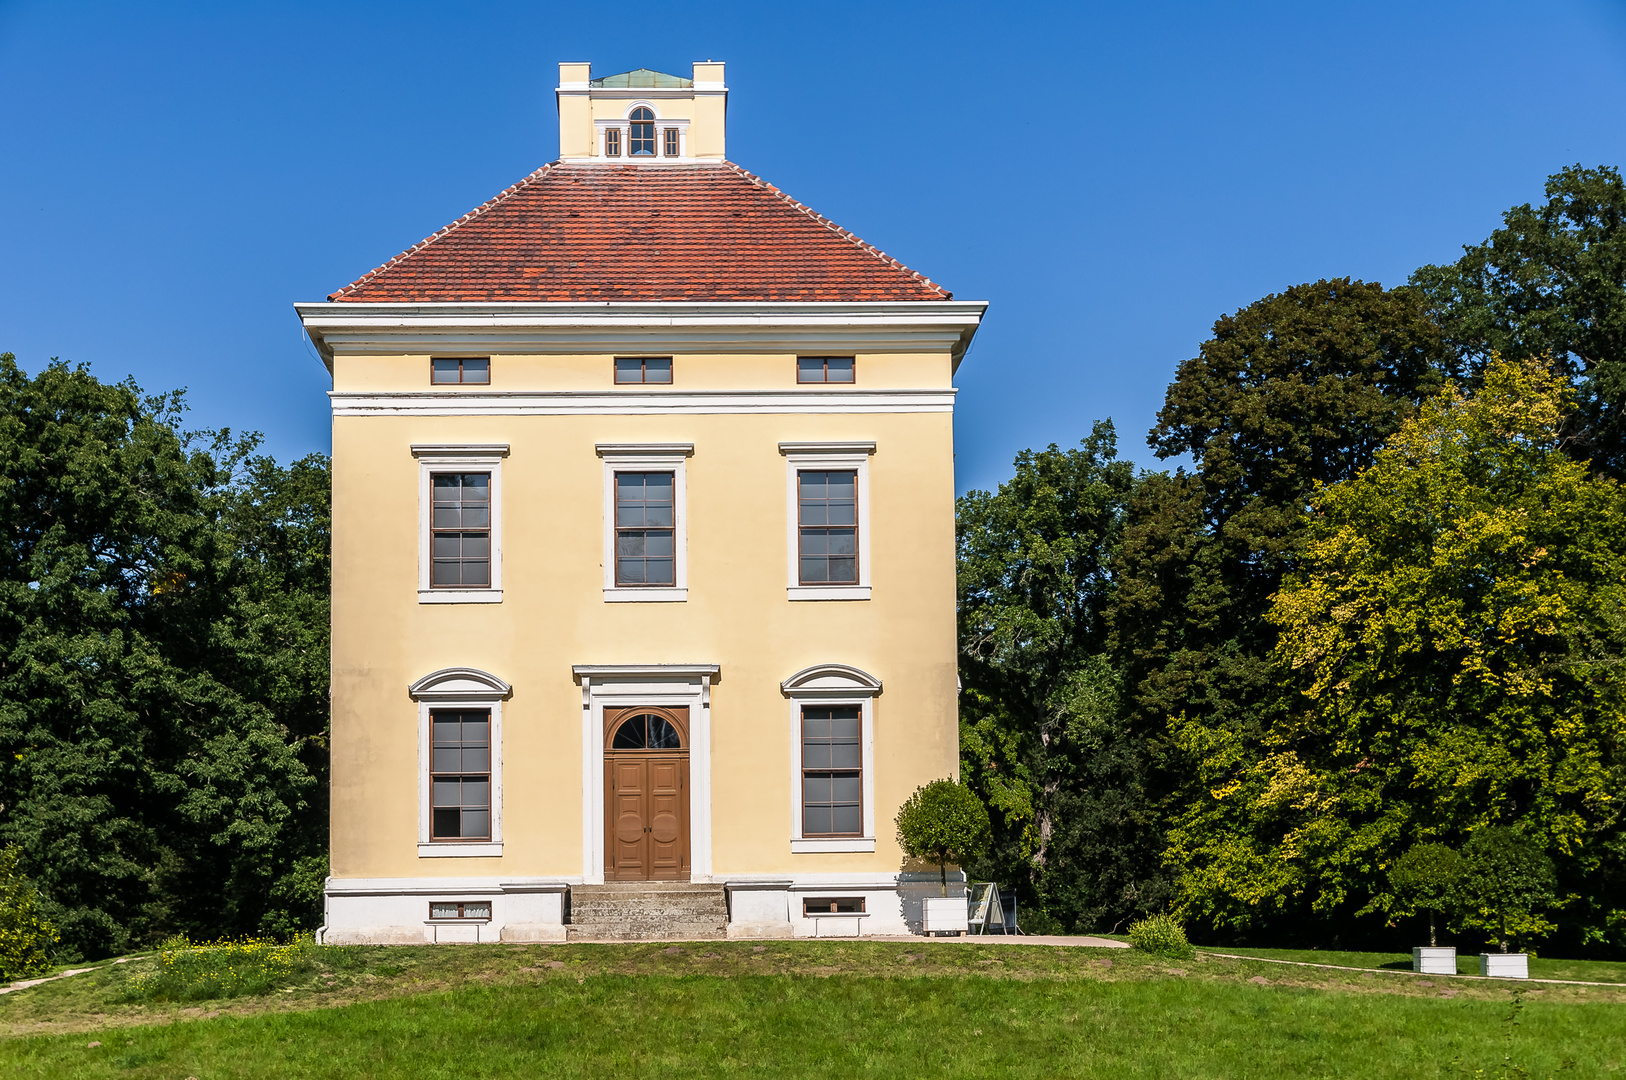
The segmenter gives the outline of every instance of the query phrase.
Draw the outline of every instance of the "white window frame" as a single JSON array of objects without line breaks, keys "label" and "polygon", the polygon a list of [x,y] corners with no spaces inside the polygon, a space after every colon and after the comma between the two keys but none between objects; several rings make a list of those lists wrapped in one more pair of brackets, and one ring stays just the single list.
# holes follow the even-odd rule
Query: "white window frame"
[{"label": "white window frame", "polygon": [[[603,592],[605,602],[685,602],[688,597],[686,528],[686,461],[693,452],[693,443],[600,443],[594,448],[603,461],[604,506],[603,513]],[[670,586],[623,586],[616,583],[615,539],[616,529],[615,475],[619,472],[672,472],[674,481],[674,584]]]},{"label": "white window frame", "polygon": [[[419,707],[419,823],[417,853],[420,858],[468,857],[492,857],[502,855],[502,703],[513,692],[510,684],[490,673],[474,668],[445,668],[427,675],[413,683],[407,690]],[[455,711],[460,709],[474,711],[489,711],[491,719],[490,742],[491,832],[489,841],[432,841],[431,836],[432,798],[431,784],[432,746],[431,710]]]},{"label": "white window frame", "polygon": [[[411,451],[419,464],[419,554],[418,599],[421,604],[449,603],[500,603],[503,597],[502,572],[502,463],[509,451],[508,444],[411,444]],[[433,503],[432,474],[453,471],[487,472],[490,476],[490,586],[483,588],[436,589],[431,586],[432,553],[431,526]]]},{"label": "white window frame", "polygon": [[[870,600],[871,593],[869,487],[869,462],[876,449],[875,442],[780,442],[778,448],[787,461],[787,599],[793,601]],[[799,516],[798,471],[822,469],[855,470],[857,475],[858,559],[858,582],[854,584],[803,585],[799,577]]]},{"label": "white window frame", "polygon": [[[803,669],[782,682],[781,690],[789,700],[791,745],[791,833],[790,846],[792,854],[875,852],[874,701],[883,688],[880,680],[856,667],[831,663]],[[803,754],[802,709],[808,706],[856,706],[860,707],[861,737],[862,837],[803,837]]]}]

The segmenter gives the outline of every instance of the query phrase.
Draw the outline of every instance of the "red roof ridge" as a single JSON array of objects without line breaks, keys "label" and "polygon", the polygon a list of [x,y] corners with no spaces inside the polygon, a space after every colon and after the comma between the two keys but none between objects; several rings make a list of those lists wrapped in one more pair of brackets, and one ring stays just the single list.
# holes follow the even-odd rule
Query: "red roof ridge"
[{"label": "red roof ridge", "polygon": [[952,300],[953,293],[829,219],[770,183],[733,162],[725,160],[721,163],[734,171],[749,182],[774,196],[867,253],[910,275],[941,295],[946,300]]},{"label": "red roof ridge", "polygon": [[410,247],[327,297],[328,301],[333,301],[363,286],[373,278],[432,243],[444,237],[463,225],[479,217],[519,191],[542,178],[561,162],[555,161],[542,166],[480,205]]}]

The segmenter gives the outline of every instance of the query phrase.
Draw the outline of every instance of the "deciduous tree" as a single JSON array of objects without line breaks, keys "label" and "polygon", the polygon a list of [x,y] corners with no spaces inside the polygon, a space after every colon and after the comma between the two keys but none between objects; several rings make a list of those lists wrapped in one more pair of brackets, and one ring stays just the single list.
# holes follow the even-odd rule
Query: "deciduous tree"
[{"label": "deciduous tree", "polygon": [[1282,637],[1274,655],[1289,702],[1255,745],[1228,729],[1188,717],[1178,734],[1198,773],[1193,794],[1170,836],[1170,861],[1181,868],[1182,905],[1213,923],[1240,928],[1301,908],[1324,915],[1388,910],[1395,902],[1382,870],[1416,840],[1458,842],[1490,826],[1517,822],[1525,836],[1558,859],[1562,882],[1585,898],[1571,909],[1578,939],[1618,935],[1623,913],[1616,889],[1622,849],[1620,802],[1626,739],[1626,499],[1617,483],[1595,477],[1563,452],[1561,428],[1570,393],[1543,363],[1491,363],[1475,397],[1449,386],[1394,435],[1368,470],[1318,491],[1298,570],[1284,584],[1269,613]]}]

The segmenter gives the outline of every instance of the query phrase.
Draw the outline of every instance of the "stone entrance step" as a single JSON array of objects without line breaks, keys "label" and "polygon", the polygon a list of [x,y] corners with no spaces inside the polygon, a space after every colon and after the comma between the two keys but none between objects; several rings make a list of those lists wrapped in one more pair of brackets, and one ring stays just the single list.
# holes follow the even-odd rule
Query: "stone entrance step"
[{"label": "stone entrance step", "polygon": [[577,885],[571,887],[567,937],[571,940],[611,940],[720,939],[726,937],[727,923],[726,900],[722,886],[700,883],[662,881],[656,882],[614,882],[601,885]]}]

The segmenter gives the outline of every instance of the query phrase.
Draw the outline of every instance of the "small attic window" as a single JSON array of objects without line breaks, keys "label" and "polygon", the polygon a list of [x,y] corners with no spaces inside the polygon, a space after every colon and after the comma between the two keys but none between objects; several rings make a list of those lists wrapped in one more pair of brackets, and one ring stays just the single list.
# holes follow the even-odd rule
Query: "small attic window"
[{"label": "small attic window", "polygon": [[640,106],[632,111],[629,117],[630,122],[629,135],[629,156],[656,156],[655,115],[651,109]]}]

